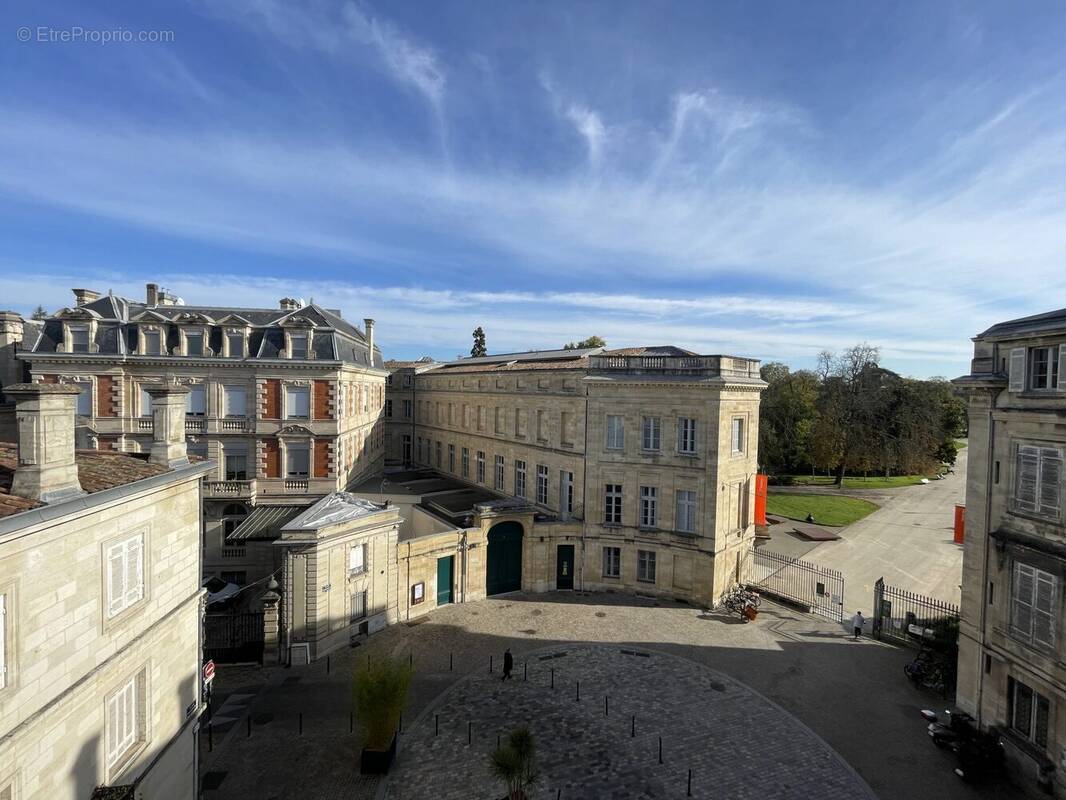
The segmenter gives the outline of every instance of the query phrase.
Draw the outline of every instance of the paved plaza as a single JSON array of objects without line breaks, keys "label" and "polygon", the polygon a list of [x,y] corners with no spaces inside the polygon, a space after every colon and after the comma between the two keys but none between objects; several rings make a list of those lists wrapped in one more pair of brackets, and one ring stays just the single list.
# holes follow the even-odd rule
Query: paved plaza
[{"label": "paved plaza", "polygon": [[387,783],[388,800],[415,800],[426,797],[426,786],[436,786],[433,796],[439,800],[497,798],[505,789],[490,773],[488,761],[498,737],[519,726],[528,726],[535,737],[541,778],[532,796],[536,798],[616,798],[711,797],[846,800],[874,797],[871,791],[847,764],[805,726],[777,706],[727,676],[686,659],[651,650],[610,645],[581,645],[550,648],[528,654],[511,681],[503,681],[499,672],[480,671],[457,683],[421,715],[405,734],[401,756]]},{"label": "paved plaza", "polygon": [[[941,800],[996,796],[994,787],[970,788],[954,777],[951,756],[931,746],[918,711],[944,702],[911,686],[902,673],[911,652],[874,641],[851,642],[839,626],[765,601],[757,621],[743,625],[737,616],[616,593],[513,594],[439,609],[415,624],[390,626],[363,645],[302,668],[221,668],[216,683],[225,729],[201,738],[201,772],[212,776],[203,800],[379,800],[386,788],[378,779],[358,775],[358,730],[350,721],[352,674],[357,660],[384,654],[412,659],[416,673],[400,743],[392,800],[455,796],[470,800],[500,800],[502,787],[485,783],[486,754],[514,717],[522,716],[536,730],[545,780],[537,797],[586,798],[686,797],[687,769],[693,769],[693,797],[868,797],[863,781],[882,799],[933,796]],[[499,679],[502,654],[508,646],[515,655],[515,680],[505,686]],[[424,758],[433,779],[423,785],[407,778]],[[588,780],[615,787],[609,795],[583,788]],[[556,667],[556,693],[544,687],[545,670]],[[466,722],[475,722],[476,745],[466,748]],[[663,731],[664,765],[657,765],[657,738]],[[433,713],[441,714],[441,737],[433,737]],[[542,662],[542,654],[566,651],[568,655]],[[637,738],[629,738],[632,715],[637,715]],[[603,718],[603,695],[610,694],[609,717]],[[647,658],[622,654],[621,649],[651,653]],[[522,685],[523,665],[529,662],[529,683]],[[580,709],[574,699],[580,679]],[[850,773],[834,752],[862,779]]]}]

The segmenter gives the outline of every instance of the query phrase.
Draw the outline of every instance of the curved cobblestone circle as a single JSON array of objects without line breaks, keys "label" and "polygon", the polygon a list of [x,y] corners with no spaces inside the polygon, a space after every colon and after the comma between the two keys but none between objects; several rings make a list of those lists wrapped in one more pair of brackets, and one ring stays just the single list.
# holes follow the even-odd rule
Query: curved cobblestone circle
[{"label": "curved cobblestone circle", "polygon": [[[541,779],[533,795],[537,800],[607,798],[686,798],[691,769],[691,797],[720,800],[776,798],[850,800],[875,798],[869,787],[824,741],[782,708],[729,677],[687,659],[651,650],[617,646],[577,645],[541,650],[516,658],[513,680],[502,682],[500,671],[471,674],[443,693],[401,736],[401,750],[383,793],[390,800],[500,800],[506,789],[489,773],[489,756],[501,734],[527,724],[535,735]],[[662,764],[659,760],[659,737],[662,741]]]}]

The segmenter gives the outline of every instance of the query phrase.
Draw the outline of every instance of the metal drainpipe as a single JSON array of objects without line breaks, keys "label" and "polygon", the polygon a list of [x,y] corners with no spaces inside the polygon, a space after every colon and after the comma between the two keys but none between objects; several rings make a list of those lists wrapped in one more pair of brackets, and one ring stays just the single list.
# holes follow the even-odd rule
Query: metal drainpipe
[{"label": "metal drainpipe", "polygon": [[[982,573],[982,581],[980,593],[980,640],[978,690],[975,715],[978,726],[982,725],[983,705],[985,643],[988,606],[987,600],[988,584],[989,537],[994,471],[994,460],[995,424],[994,415],[996,399],[994,395],[990,401],[990,406],[988,414],[989,420],[988,446],[985,510]],[[968,462],[967,475],[971,468]],[[966,459],[969,463],[969,452]]]},{"label": "metal drainpipe", "polygon": [[467,590],[468,576],[467,571],[468,533],[464,528],[461,540],[462,575],[461,598],[461,602],[465,603],[467,599]]},{"label": "metal drainpipe", "polygon": [[588,486],[587,482],[588,462],[588,447],[589,415],[588,386],[585,390],[584,437],[582,457],[583,466],[582,489],[582,521],[580,542],[581,546],[581,558],[578,565],[580,579],[576,587],[584,591],[583,574],[584,560],[586,556],[586,543],[587,497]]}]

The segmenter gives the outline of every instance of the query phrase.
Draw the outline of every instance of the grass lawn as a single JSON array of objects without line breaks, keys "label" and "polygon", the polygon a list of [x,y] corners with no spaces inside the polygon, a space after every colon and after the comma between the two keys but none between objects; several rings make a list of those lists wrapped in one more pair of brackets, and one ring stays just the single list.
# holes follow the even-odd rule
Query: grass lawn
[{"label": "grass lawn", "polygon": [[805,520],[808,513],[813,514],[816,524],[834,527],[848,525],[861,519],[879,508],[877,504],[857,498],[833,495],[789,493],[771,491],[767,495],[767,513],[797,520]]},{"label": "grass lawn", "polygon": [[[844,479],[844,488],[860,489],[864,488],[873,489],[895,488],[919,484],[924,475],[891,476],[887,478],[874,475],[867,478],[849,476]],[[834,486],[835,479],[829,476],[793,475],[794,485],[815,486]]]}]

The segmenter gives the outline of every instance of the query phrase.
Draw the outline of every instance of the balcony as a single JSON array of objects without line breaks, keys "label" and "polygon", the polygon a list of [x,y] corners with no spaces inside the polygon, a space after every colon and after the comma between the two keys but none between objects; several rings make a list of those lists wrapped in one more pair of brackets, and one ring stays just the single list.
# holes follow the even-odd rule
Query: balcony
[{"label": "balcony", "polygon": [[246,548],[242,546],[240,547],[222,547],[221,554],[222,558],[244,558],[246,555]]},{"label": "balcony", "polygon": [[205,418],[191,418],[187,417],[185,421],[185,431],[191,433],[202,433],[205,429]]},{"label": "balcony", "polygon": [[254,423],[249,419],[242,417],[234,417],[232,418],[223,418],[218,421],[218,427],[221,432],[248,432],[254,429]]},{"label": "balcony", "polygon": [[726,356],[713,356],[595,355],[590,357],[590,373],[617,373],[659,375],[676,375],[754,379],[760,379],[758,360]]},{"label": "balcony", "polygon": [[204,498],[253,498],[255,494],[255,482],[251,480],[234,481],[204,481]]},{"label": "balcony", "polygon": [[136,429],[139,431],[145,431],[150,432],[154,430],[154,420],[150,417],[145,418],[138,418],[136,421]]},{"label": "balcony", "polygon": [[297,492],[307,492],[309,485],[309,481],[305,479],[286,479],[283,484],[286,491]]}]

